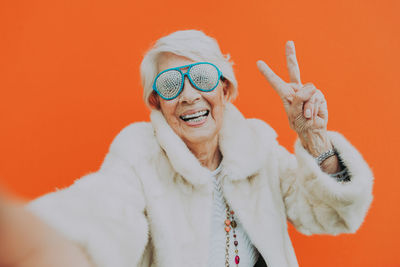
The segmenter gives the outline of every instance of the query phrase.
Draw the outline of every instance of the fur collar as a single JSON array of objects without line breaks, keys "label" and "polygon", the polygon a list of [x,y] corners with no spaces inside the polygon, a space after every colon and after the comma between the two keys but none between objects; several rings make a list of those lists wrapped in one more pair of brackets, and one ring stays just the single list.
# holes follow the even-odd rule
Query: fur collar
[{"label": "fur collar", "polygon": [[[246,120],[243,116],[233,104],[227,104],[225,110],[223,124],[219,136],[219,144],[223,159],[221,163],[224,174],[229,180],[236,181],[244,179],[254,174],[265,164],[268,153],[266,151],[270,146],[266,144],[268,140],[273,140],[276,136],[275,132],[264,123],[261,123],[257,120]],[[194,185],[202,185],[210,181],[211,172],[207,168],[203,167],[194,155],[188,148],[184,142],[179,138],[168,124],[161,112],[157,110],[153,110],[151,114],[151,121],[154,128],[157,139],[160,145],[166,153],[174,169],[179,173],[190,183]],[[270,134],[264,136],[260,136],[259,128],[270,129],[262,132]]]}]

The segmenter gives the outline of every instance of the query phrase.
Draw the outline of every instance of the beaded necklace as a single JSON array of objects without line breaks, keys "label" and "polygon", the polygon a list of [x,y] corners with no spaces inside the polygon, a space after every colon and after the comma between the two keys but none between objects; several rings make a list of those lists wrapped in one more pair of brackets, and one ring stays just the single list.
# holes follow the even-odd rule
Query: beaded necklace
[{"label": "beaded necklace", "polygon": [[225,267],[229,267],[230,266],[229,261],[229,257],[230,237],[230,231],[232,230],[233,234],[235,249],[235,254],[236,254],[235,258],[235,262],[236,266],[238,266],[240,261],[240,258],[238,254],[238,244],[236,232],[237,223],[234,218],[234,211],[229,208],[228,204],[226,204],[226,218],[225,222],[226,240],[225,262]]},{"label": "beaded necklace", "polygon": [[[235,252],[235,262],[236,266],[239,266],[240,258],[238,254],[238,244],[236,232],[237,223],[234,218],[234,211],[230,209],[228,205],[225,200],[226,208],[226,219],[224,223],[225,227],[226,236],[226,240],[225,261],[225,267],[230,267],[229,259],[230,237],[230,233],[232,229],[232,231],[234,240]],[[212,172],[215,177],[221,170],[222,165],[219,165],[217,169]]]}]

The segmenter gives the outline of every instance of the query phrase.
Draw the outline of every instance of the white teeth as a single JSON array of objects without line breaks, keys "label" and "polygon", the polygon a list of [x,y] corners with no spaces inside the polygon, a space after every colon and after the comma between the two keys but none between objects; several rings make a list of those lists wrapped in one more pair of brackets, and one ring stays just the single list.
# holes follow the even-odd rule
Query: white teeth
[{"label": "white teeth", "polygon": [[204,119],[206,117],[201,116],[201,117],[194,118],[187,121],[194,122],[198,122]]},{"label": "white teeth", "polygon": [[181,116],[182,119],[187,120],[193,118],[199,117],[205,115],[207,112],[207,110],[203,110],[205,111],[200,111],[192,114],[184,115],[186,116]]}]

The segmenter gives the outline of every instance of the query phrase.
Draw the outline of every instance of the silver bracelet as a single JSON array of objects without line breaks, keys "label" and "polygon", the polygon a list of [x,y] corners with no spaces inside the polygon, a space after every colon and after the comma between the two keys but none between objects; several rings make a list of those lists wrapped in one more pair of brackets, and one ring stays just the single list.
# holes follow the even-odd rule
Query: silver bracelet
[{"label": "silver bracelet", "polygon": [[[342,167],[342,170],[338,172],[333,174],[328,174],[332,177],[335,178],[337,182],[342,183],[346,183],[351,181],[350,175],[349,175],[347,167],[343,165],[343,163],[339,160],[340,163]],[[336,149],[334,148],[331,149],[321,154],[317,157],[315,159],[318,165],[320,166],[323,161],[330,157],[334,155],[338,155]]]},{"label": "silver bracelet", "polygon": [[323,161],[332,156],[337,154],[336,150],[334,149],[336,148],[333,148],[329,150],[325,152],[324,152],[317,157],[315,159],[318,165],[320,166]]}]

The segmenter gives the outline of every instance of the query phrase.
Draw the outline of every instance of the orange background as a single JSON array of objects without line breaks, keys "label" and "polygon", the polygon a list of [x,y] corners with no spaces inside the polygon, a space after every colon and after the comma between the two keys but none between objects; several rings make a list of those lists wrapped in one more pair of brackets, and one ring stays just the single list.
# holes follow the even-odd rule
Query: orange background
[{"label": "orange background", "polygon": [[98,168],[114,136],[130,122],[149,120],[149,113],[142,101],[139,74],[139,67],[143,54],[156,39],[175,30],[184,29],[201,29],[218,40],[224,53],[231,53],[239,85],[239,97],[235,103],[246,116],[260,118],[270,123],[279,134],[279,142],[292,151],[296,135],[290,129],[280,100],[258,71],[255,63],[257,59],[264,59],[278,74],[287,79],[284,51],[285,40],[295,40],[303,82],[312,82],[323,91],[327,99],[330,113],[329,129],[340,131],[361,151],[375,173],[374,201],[365,222],[356,235],[303,237],[290,226],[290,233],[301,266],[400,266],[399,242],[400,234],[399,196],[396,192],[400,186],[399,175],[399,99],[400,25],[398,15],[400,2],[395,0],[387,1],[360,0],[354,1],[289,0],[239,1],[133,1],[53,0],[23,1],[0,2],[0,150],[0,183],[22,198],[29,200],[52,190],[70,185],[75,179]]}]

